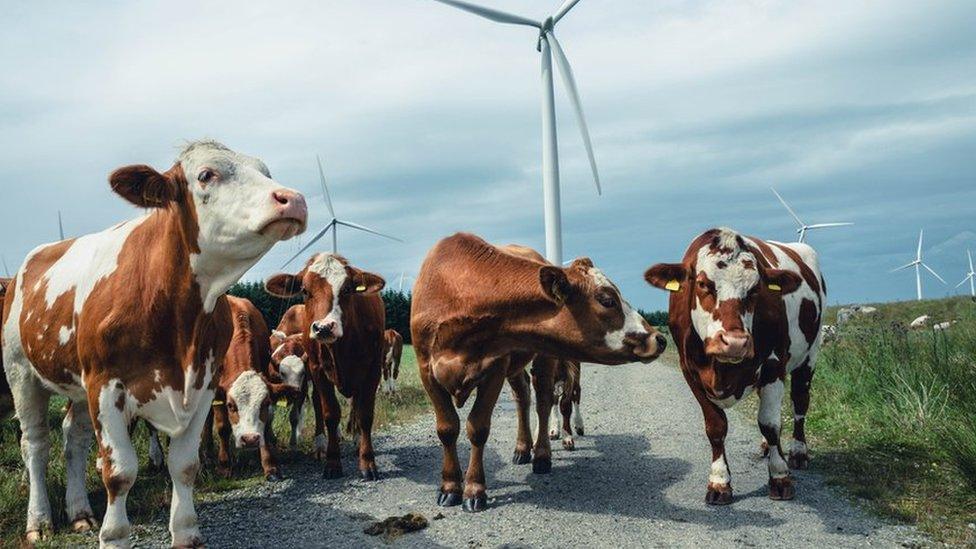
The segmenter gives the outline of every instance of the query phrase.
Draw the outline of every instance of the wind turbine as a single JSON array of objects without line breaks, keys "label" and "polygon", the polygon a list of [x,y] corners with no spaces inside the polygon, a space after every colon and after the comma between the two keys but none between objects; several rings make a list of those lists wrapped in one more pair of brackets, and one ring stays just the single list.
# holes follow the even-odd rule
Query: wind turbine
[{"label": "wind turbine", "polygon": [[555,112],[552,61],[554,55],[563,82],[574,110],[598,194],[602,194],[601,185],[588,128],[584,117],[578,90],[570,64],[554,34],[554,27],[580,0],[565,0],[556,13],[542,22],[459,0],[435,0],[474,14],[496,22],[538,28],[537,49],[541,54],[543,143],[543,183],[546,250],[546,259],[554,265],[562,264],[562,241],[558,149]]},{"label": "wind turbine", "polygon": [[816,229],[855,225],[851,222],[845,222],[823,223],[806,225],[799,217],[778,192],[773,188],[770,189],[772,191],[794,219],[797,223],[799,228],[795,231],[799,234],[798,242],[803,242],[805,237],[806,231]]},{"label": "wind turbine", "polygon": [[62,215],[60,210],[58,210],[58,223],[60,240],[62,241],[66,239],[65,238],[63,226]]},{"label": "wind turbine", "polygon": [[966,276],[960,283],[956,285],[956,288],[960,287],[968,281],[970,283],[971,295],[976,299],[976,271],[974,271],[973,260],[970,252],[967,248],[967,255],[969,263],[969,270],[966,275]]},{"label": "wind turbine", "polygon": [[402,271],[399,276],[398,291],[402,293],[403,291],[403,283],[405,279],[414,279],[415,281],[415,278],[409,275],[405,276],[405,272]]},{"label": "wind turbine", "polygon": [[337,253],[337,234],[339,225],[369,233],[400,242],[404,242],[401,239],[388,235],[382,233],[362,225],[348,221],[338,219],[335,213],[326,181],[320,158],[316,157],[320,177],[320,181],[323,191],[323,196],[328,208],[331,218],[330,222],[321,230],[302,248],[281,267],[284,268],[298,257],[302,255],[327,233],[332,229],[332,252]]},{"label": "wind turbine", "polygon": [[945,280],[932,269],[922,261],[922,246],[923,230],[920,230],[919,239],[917,249],[916,260],[890,271],[892,273],[914,266],[915,270],[917,287],[917,299],[922,301],[922,292],[920,267],[923,267],[944,284],[947,284]]}]

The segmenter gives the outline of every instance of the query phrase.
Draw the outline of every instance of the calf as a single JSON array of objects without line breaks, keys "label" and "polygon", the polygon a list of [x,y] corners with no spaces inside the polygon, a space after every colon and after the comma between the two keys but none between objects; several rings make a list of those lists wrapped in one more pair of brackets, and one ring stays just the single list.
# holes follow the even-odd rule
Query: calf
[{"label": "calf", "polygon": [[554,381],[555,383],[553,400],[556,404],[553,408],[552,426],[550,432],[550,438],[554,440],[561,438],[563,448],[567,450],[575,450],[574,432],[581,437],[584,433],[584,425],[580,410],[581,390],[581,366],[579,362],[564,360],[556,361]]},{"label": "calf", "polygon": [[[483,459],[493,409],[506,378],[514,379],[529,357],[539,354],[561,359],[617,364],[635,361],[650,362],[662,352],[665,342],[621,296],[617,287],[588,259],[578,259],[568,267],[553,266],[509,253],[473,235],[460,233],[438,242],[427,255],[414,288],[411,315],[411,332],[421,378],[436,413],[437,431],[444,450],[442,480],[437,502],[441,507],[462,504],[465,511],[480,511],[488,507]],[[476,389],[478,393],[468,418],[467,433],[472,446],[470,462],[463,487],[456,443],[461,428],[456,408],[462,406]],[[540,432],[541,438],[547,439],[547,429]]]},{"label": "calf", "polygon": [[388,329],[384,333],[384,359],[382,375],[383,375],[384,391],[391,393],[396,392],[396,380],[399,374],[399,370],[403,349],[403,338],[396,330]]},{"label": "calf", "polygon": [[[273,276],[266,281],[266,290],[274,296],[288,298],[304,293],[305,305],[303,334],[314,395],[321,414],[316,416],[316,441],[317,455],[324,447],[326,458],[324,477],[337,478],[342,476],[339,447],[340,409],[335,390],[350,399],[350,425],[360,433],[359,454],[359,469],[364,480],[376,480],[380,477],[376,467],[371,435],[376,392],[382,372],[385,322],[385,307],[378,293],[386,283],[377,275],[352,267],[345,258],[334,254],[320,253],[311,258],[297,275],[283,274]],[[323,427],[329,429],[327,442]]]},{"label": "calf", "polygon": [[289,308],[282,317],[273,335],[275,337],[282,339],[290,335],[303,333],[304,327],[304,320],[305,304],[296,304]]},{"label": "calf", "polygon": [[279,342],[272,353],[269,372],[272,380],[282,383],[289,388],[283,400],[278,401],[279,405],[290,406],[289,418],[290,428],[290,445],[293,449],[297,447],[301,432],[301,423],[305,404],[308,395],[309,379],[307,367],[308,355],[305,347],[303,334],[297,333],[286,337]]},{"label": "calf", "polygon": [[[703,411],[706,433],[712,448],[712,462],[705,502],[719,506],[732,502],[732,490],[724,443],[728,427],[725,411],[755,389],[760,397],[759,427],[768,449],[769,497],[776,500],[793,499],[795,491],[788,467],[805,468],[809,458],[803,430],[815,360],[821,341],[822,308],[827,298],[815,251],[807,244],[768,242],[723,228],[708,230],[693,241],[686,252],[682,263],[653,265],[644,276],[651,285],[670,291],[669,325],[678,349],[683,375]],[[791,373],[791,394],[794,411],[794,440],[787,464],[780,449],[781,404],[786,374]]]},{"label": "calf", "polygon": [[73,402],[64,424],[67,517],[74,530],[87,530],[95,524],[85,487],[86,464],[93,430],[103,463],[102,476],[108,497],[99,539],[102,546],[128,546],[130,527],[126,512],[126,497],[136,478],[138,460],[127,428],[139,416],[170,437],[167,465],[173,482],[169,525],[173,546],[200,546],[202,542],[193,502],[193,482],[199,467],[199,445],[232,329],[226,290],[277,242],[301,233],[307,224],[304,197],[276,183],[261,160],[236,153],[216,142],[204,141],[186,145],[169,171],[161,173],[146,165],[127,166],[110,175],[111,189],[137,207],[150,210],[144,215],[101,232],[38,247],[27,256],[4,300],[3,359],[23,437],[21,448],[30,484],[26,530],[28,543],[43,538],[51,528],[52,513],[46,491],[46,475],[50,446],[47,417],[49,397],[56,392]]}]

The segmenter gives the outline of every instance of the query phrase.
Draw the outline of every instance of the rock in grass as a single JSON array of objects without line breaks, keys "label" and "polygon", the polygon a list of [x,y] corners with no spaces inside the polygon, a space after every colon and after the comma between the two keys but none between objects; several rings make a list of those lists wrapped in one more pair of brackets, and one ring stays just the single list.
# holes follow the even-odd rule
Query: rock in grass
[{"label": "rock in grass", "polygon": [[371,524],[362,531],[369,536],[378,536],[382,535],[386,541],[391,541],[407,533],[418,531],[427,528],[429,524],[427,519],[423,515],[414,513],[409,513],[402,516],[394,516]]}]

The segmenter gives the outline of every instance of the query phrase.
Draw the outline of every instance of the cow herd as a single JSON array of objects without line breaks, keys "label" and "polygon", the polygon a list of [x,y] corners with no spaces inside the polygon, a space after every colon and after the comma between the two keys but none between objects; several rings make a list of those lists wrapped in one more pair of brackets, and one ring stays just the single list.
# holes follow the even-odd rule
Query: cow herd
[{"label": "cow herd", "polygon": [[[366,482],[380,479],[372,436],[377,391],[395,392],[404,338],[386,327],[381,278],[332,253],[315,253],[298,272],[269,276],[264,290],[278,298],[301,298],[272,330],[252,303],[225,292],[275,244],[305,231],[308,212],[302,195],[275,182],[264,163],[209,140],[186,145],[169,171],[134,164],[114,171],[108,180],[115,193],[148,213],[98,233],[41,246],[29,253],[13,280],[0,280],[3,371],[0,381],[0,414],[13,407],[21,429],[21,450],[29,486],[25,540],[32,544],[52,532],[52,510],[45,487],[50,443],[47,416],[49,399],[56,394],[69,400],[63,422],[66,481],[65,510],[72,530],[87,531],[97,525],[84,484],[93,434],[108,501],[98,536],[104,548],[130,545],[126,499],[139,471],[131,428],[140,418],[151,427],[150,461],[168,469],[172,482],[169,530],[175,547],[203,545],[193,499],[193,483],[201,464],[201,441],[209,454],[216,434],[216,472],[230,475],[233,451],[257,449],[266,480],[281,479],[271,422],[278,407],[288,410],[290,446],[298,446],[304,408],[310,405],[315,416],[315,457],[323,460],[325,478],[341,477],[339,393],[349,400],[348,430],[358,435],[358,471]],[[668,339],[647,323],[603,271],[585,256],[566,266],[552,265],[529,247],[493,245],[474,235],[459,232],[436,243],[426,256],[413,289],[410,330],[422,383],[432,404],[444,459],[436,503],[478,512],[488,507],[485,455],[493,410],[507,380],[516,405],[517,432],[512,460],[542,474],[551,472],[551,437],[570,450],[585,428],[580,413],[580,364],[651,363],[664,352]],[[680,263],[654,265],[644,274],[648,284],[671,292],[669,326],[685,379],[701,407],[712,456],[705,501],[716,506],[732,502],[731,476],[724,446],[728,425],[725,410],[755,390],[760,398],[759,427],[768,461],[770,499],[791,499],[796,492],[789,471],[809,463],[804,431],[826,289],[813,249],[806,245],[769,242],[714,228],[695,238]],[[788,377],[795,419],[792,444],[785,456],[780,445],[780,409]],[[464,429],[472,449],[463,476],[457,445],[462,426],[458,410],[471,400]],[[530,428],[534,393],[537,430]],[[169,438],[166,459],[159,433]]]}]

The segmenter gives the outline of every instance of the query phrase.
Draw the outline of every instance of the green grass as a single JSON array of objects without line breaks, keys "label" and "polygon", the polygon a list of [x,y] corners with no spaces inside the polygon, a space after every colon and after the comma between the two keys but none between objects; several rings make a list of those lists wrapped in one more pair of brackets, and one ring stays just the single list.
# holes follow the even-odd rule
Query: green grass
[{"label": "green grass", "polygon": [[[813,457],[812,465],[832,483],[867,501],[880,514],[916,524],[936,540],[963,546],[976,544],[976,532],[967,525],[976,522],[976,305],[966,297],[940,300],[879,304],[876,314],[857,318],[841,328],[838,338],[825,345],[819,357],[811,391],[811,404],[806,429]],[[930,329],[908,332],[901,328],[922,314],[929,314],[934,322],[958,320],[948,331],[938,333]],[[792,413],[785,398],[783,434],[790,434]],[[830,308],[824,318],[833,324],[837,308]]]},{"label": "green grass", "polygon": [[[16,422],[11,419],[0,422],[0,547],[15,547],[20,544],[26,519],[27,497],[26,484],[21,482],[23,466],[16,438]],[[140,475],[128,497],[128,511],[130,522],[136,525],[167,517],[169,512],[170,484],[168,472],[152,471],[148,463],[148,439],[144,424],[140,423],[134,435],[134,442],[140,458]],[[379,431],[390,425],[409,421],[429,408],[427,398],[419,379],[413,347],[405,345],[398,383],[398,393],[394,395],[377,394],[375,425]],[[60,421],[63,417],[64,399],[56,398],[51,401],[48,415],[51,431],[52,448],[48,471],[48,492],[54,516],[56,534],[49,544],[56,547],[91,543],[96,539],[95,534],[80,536],[67,533],[67,518],[64,511],[64,467]],[[205,467],[197,479],[195,497],[206,499],[223,492],[264,482],[257,458],[249,455],[250,459],[242,460],[241,469],[234,478],[224,479],[214,474],[211,468]],[[306,415],[299,455],[294,455],[283,446],[278,453],[279,460],[286,469],[289,462],[311,459],[314,419],[310,409]],[[91,453],[87,481],[90,499],[96,516],[102,516],[105,508],[105,491],[99,476],[94,468],[95,452]],[[288,445],[288,427],[286,414],[276,414],[275,429],[280,445]],[[342,398],[343,417],[349,417],[345,402]],[[352,455],[344,448],[345,456]]]}]

